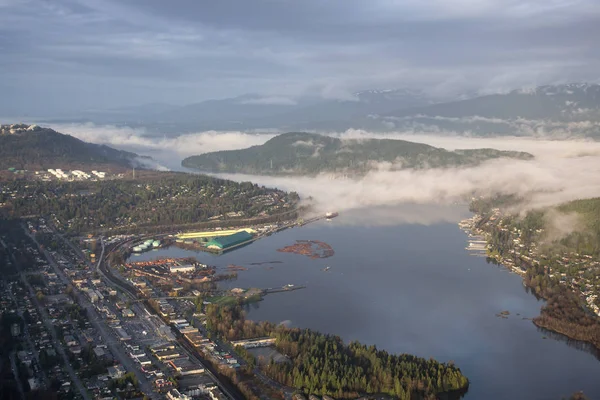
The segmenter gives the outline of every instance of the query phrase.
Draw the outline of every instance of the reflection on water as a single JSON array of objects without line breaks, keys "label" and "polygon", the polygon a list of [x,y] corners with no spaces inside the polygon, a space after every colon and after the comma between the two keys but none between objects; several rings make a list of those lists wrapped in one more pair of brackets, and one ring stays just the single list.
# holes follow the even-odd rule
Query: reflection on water
[{"label": "reflection on water", "polygon": [[[309,328],[338,335],[347,341],[356,340],[395,353],[409,353],[442,361],[454,361],[472,382],[465,399],[559,399],[581,389],[591,398],[600,398],[600,384],[596,383],[600,372],[600,363],[592,354],[574,349],[564,338],[541,331],[528,319],[537,316],[543,303],[525,291],[520,277],[501,267],[491,267],[483,258],[470,256],[465,250],[466,237],[455,224],[445,223],[430,225],[350,225],[349,220],[366,219],[381,213],[362,209],[360,217],[344,213],[331,222],[323,222],[284,231],[222,256],[171,248],[140,255],[138,260],[161,256],[197,256],[201,262],[223,267],[229,264],[241,265],[249,269],[240,273],[237,281],[220,283],[224,287],[280,287],[287,284],[304,285],[306,289],[269,295],[263,301],[247,307],[249,318]],[[298,240],[318,240],[328,243],[336,251],[334,256],[324,260],[277,252],[278,248],[293,244]],[[505,319],[495,316],[505,309],[511,313]],[[276,264],[256,265],[267,261],[282,261]]]},{"label": "reflection on water", "polygon": [[566,343],[570,347],[578,350],[592,355],[600,361],[600,351],[594,346],[589,343],[572,339],[566,336],[559,333],[554,332],[544,328],[536,327],[539,332],[548,338],[554,340],[560,341]]}]

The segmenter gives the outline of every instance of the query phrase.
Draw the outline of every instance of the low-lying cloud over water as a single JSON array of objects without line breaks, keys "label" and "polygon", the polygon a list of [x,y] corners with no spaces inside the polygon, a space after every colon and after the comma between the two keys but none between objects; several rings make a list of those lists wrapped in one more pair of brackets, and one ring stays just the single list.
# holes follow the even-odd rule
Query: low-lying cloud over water
[{"label": "low-lying cloud over water", "polygon": [[[453,135],[427,135],[401,132],[388,134],[373,133],[356,130],[350,130],[340,134],[331,134],[344,139],[393,138],[425,143],[450,150],[457,149],[488,148],[525,151],[536,156],[533,160],[496,159],[474,167],[439,169],[390,171],[383,166],[359,179],[340,178],[327,173],[316,177],[287,177],[253,176],[236,174],[220,175],[235,180],[252,181],[263,185],[296,191],[303,197],[312,196],[320,211],[362,209],[373,209],[379,206],[391,207],[403,204],[412,204],[404,211],[389,212],[377,220],[388,221],[392,218],[402,222],[421,223],[456,220],[463,215],[451,205],[466,202],[473,196],[495,194],[516,194],[527,199],[527,208],[555,205],[570,200],[600,196],[600,142],[581,140],[553,140],[536,138],[508,137],[476,138]],[[219,150],[244,148],[263,143],[275,135],[237,132],[201,132],[173,137],[155,138],[143,136],[143,131],[129,128],[101,127],[92,125],[53,126],[59,131],[71,134],[83,140],[110,145],[115,147],[153,156],[158,161],[172,168],[178,167],[181,159],[190,155]]]}]

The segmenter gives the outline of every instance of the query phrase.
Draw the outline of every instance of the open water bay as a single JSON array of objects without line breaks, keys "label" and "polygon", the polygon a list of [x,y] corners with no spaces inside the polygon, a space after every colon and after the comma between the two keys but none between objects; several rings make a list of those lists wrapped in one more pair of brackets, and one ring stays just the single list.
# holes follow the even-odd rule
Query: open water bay
[{"label": "open water bay", "polygon": [[[288,284],[305,285],[306,289],[269,295],[261,302],[250,307],[249,319],[283,322],[341,336],[346,341],[356,340],[395,353],[408,353],[457,363],[471,383],[466,399],[560,399],[582,389],[590,399],[600,399],[600,362],[593,354],[536,328],[529,319],[537,315],[543,303],[525,291],[520,277],[503,268],[486,263],[484,258],[472,256],[465,250],[466,236],[455,223],[370,225],[363,209],[359,223],[351,223],[352,213],[340,216],[331,222],[321,221],[304,227],[287,230],[221,256],[181,249],[174,247],[149,252],[133,258],[138,260],[165,257],[195,256],[202,262],[224,268],[230,264],[245,266],[249,270],[240,272],[237,281],[222,283],[225,287],[277,287]],[[280,248],[305,239],[325,241],[335,249],[334,256],[324,259],[313,259],[300,255],[276,252]],[[505,310],[510,312],[509,318],[499,318],[496,314]],[[282,263],[250,265],[270,261]]]}]

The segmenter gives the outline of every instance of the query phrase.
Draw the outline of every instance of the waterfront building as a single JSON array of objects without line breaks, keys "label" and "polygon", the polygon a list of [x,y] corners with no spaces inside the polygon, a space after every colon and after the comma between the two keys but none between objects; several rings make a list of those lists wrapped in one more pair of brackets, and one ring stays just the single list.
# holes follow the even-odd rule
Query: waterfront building
[{"label": "waterfront building", "polygon": [[210,249],[220,250],[224,250],[231,247],[241,244],[252,239],[252,235],[245,231],[241,231],[230,235],[217,237],[207,243],[206,247]]},{"label": "waterfront building", "polygon": [[188,264],[190,265],[171,265],[169,268],[171,273],[186,272],[192,272],[196,270],[196,268],[194,265]]}]

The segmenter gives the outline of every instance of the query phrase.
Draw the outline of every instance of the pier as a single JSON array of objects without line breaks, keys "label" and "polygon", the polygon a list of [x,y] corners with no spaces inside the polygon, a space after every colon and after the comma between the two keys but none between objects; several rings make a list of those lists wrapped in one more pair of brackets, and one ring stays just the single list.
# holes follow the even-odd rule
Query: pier
[{"label": "pier", "polygon": [[278,288],[271,288],[263,289],[263,295],[275,293],[287,292],[292,291],[298,290],[306,288],[306,286],[285,285],[285,286]]}]

